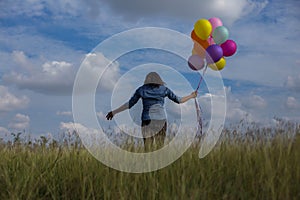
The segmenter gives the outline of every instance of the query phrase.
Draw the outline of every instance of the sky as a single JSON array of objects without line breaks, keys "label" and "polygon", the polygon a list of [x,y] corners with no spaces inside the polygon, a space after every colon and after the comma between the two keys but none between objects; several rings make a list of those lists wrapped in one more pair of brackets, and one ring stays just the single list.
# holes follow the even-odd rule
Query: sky
[{"label": "sky", "polygon": [[[179,95],[188,94],[197,87],[199,74],[189,69],[186,61],[171,53],[155,49],[141,49],[123,55],[114,61],[110,60],[107,52],[117,50],[119,43],[102,51],[94,51],[100,43],[120,33],[136,28],[153,27],[166,28],[189,36],[196,21],[203,18],[219,17],[230,32],[229,38],[237,42],[238,48],[236,54],[228,58],[225,68],[220,72],[225,86],[227,102],[226,125],[238,123],[243,120],[267,126],[276,124],[277,118],[299,122],[300,100],[300,0],[210,0],[154,0],[150,1],[132,0],[125,1],[117,0],[17,0],[13,1],[4,0],[0,2],[0,137],[8,135],[12,132],[25,132],[34,135],[58,134],[72,127],[73,120],[72,109],[72,94],[75,76],[83,62],[90,69],[87,79],[97,79],[94,72],[98,70],[106,72],[98,85],[95,103],[99,123],[110,126],[112,122],[105,121],[104,116],[111,108],[121,102],[111,103],[112,96],[118,91],[122,100],[130,97],[143,79],[149,69],[147,67],[138,73],[134,70],[130,70],[148,63],[158,63],[164,65],[161,72],[169,87]],[[206,121],[210,119],[211,96],[204,86],[200,88],[198,99],[203,111],[203,117]],[[175,121],[180,109],[167,101],[167,114]],[[169,39],[159,35],[145,35],[144,39],[163,44]],[[189,103],[182,107],[184,114],[195,113],[193,104]],[[190,85],[185,88],[172,73],[176,77],[180,75],[186,78]],[[128,112],[133,119],[137,117],[142,105],[137,105],[134,112]],[[178,75],[169,68],[182,68]],[[110,68],[106,70],[103,67],[112,62]],[[124,75],[130,77],[130,81],[125,81]],[[163,73],[167,68],[170,73]],[[123,43],[130,46],[134,44]]]}]

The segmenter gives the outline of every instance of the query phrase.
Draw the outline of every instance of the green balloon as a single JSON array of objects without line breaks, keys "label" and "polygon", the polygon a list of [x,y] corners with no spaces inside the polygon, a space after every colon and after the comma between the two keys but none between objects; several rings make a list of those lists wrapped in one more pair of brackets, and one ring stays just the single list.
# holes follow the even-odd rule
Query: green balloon
[{"label": "green balloon", "polygon": [[214,30],[212,35],[214,40],[216,44],[221,44],[225,42],[228,38],[229,37],[229,33],[227,28],[223,26],[218,26],[220,27],[216,27],[215,30]]}]

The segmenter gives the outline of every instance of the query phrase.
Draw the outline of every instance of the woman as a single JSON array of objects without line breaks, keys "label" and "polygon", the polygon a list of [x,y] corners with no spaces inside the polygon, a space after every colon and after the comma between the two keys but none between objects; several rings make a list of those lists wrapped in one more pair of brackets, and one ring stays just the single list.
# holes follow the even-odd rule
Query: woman
[{"label": "woman", "polygon": [[129,101],[118,108],[114,110],[109,112],[106,116],[107,120],[112,120],[113,116],[127,109],[129,109],[138,102],[139,99],[142,98],[143,108],[142,117],[141,115],[142,123],[142,132],[144,144],[146,150],[153,150],[154,143],[157,149],[163,146],[166,135],[167,123],[165,111],[164,106],[164,98],[167,97],[171,100],[178,104],[183,103],[197,96],[197,91],[191,93],[191,94],[184,97],[179,97],[172,92],[169,88],[167,88],[158,73],[154,72],[150,72],[146,77],[143,86],[139,87]]}]

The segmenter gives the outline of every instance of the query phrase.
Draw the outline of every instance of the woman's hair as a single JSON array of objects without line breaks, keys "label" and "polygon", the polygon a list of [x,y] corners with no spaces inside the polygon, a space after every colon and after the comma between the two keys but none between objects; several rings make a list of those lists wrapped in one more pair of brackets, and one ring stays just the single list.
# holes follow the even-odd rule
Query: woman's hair
[{"label": "woman's hair", "polygon": [[155,72],[151,72],[149,73],[148,73],[145,79],[144,84],[148,84],[159,85],[165,85],[165,81],[164,83],[163,81],[159,75],[159,74]]}]

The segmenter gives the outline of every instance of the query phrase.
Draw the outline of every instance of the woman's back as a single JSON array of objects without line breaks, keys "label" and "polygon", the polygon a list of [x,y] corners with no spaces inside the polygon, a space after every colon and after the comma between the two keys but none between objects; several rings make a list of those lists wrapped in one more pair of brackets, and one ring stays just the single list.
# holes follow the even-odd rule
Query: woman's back
[{"label": "woman's back", "polygon": [[166,117],[164,109],[164,98],[167,97],[177,103],[181,102],[180,101],[180,98],[175,95],[170,89],[163,85],[151,84],[144,84],[144,85],[138,88],[135,93],[129,101],[129,108],[133,106],[139,99],[140,98],[142,98],[143,106],[142,120],[147,120],[154,119],[159,120],[166,119]]}]

